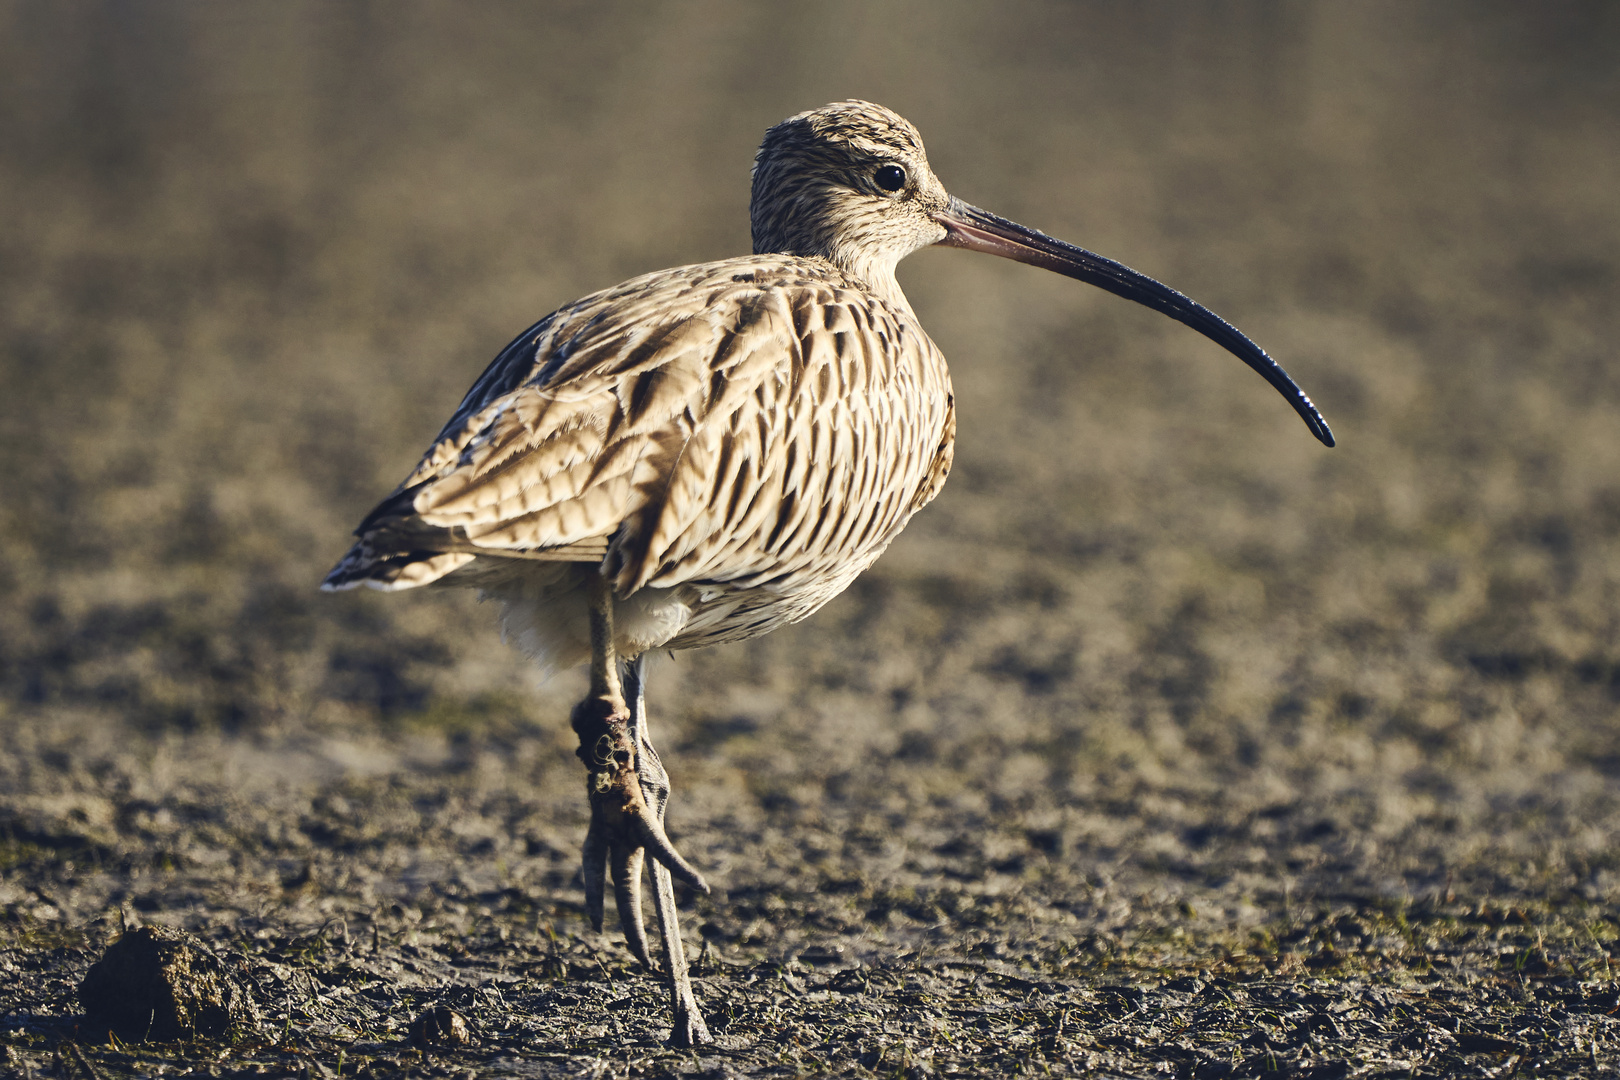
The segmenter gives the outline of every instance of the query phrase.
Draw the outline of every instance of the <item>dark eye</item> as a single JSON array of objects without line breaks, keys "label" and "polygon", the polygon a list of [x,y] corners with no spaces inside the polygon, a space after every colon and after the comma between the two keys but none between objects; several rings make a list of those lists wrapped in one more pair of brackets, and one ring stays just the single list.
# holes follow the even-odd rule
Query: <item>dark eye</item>
[{"label": "dark eye", "polygon": [[897,165],[887,165],[878,169],[874,174],[874,179],[878,186],[886,191],[893,192],[900,190],[905,184],[907,179],[905,171]]}]

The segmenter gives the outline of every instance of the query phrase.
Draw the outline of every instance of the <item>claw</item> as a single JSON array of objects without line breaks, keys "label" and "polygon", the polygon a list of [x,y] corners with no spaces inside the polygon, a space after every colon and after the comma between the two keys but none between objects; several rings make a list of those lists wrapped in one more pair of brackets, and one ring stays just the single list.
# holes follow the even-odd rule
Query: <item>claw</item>
[{"label": "claw", "polygon": [[641,888],[644,859],[642,850],[615,846],[612,853],[612,873],[617,911],[628,946],[639,962],[649,971],[655,970],[648,946],[642,914],[642,897]]},{"label": "claw", "polygon": [[640,811],[631,817],[628,824],[635,838],[651,857],[669,869],[674,876],[693,888],[705,894],[710,893],[710,888],[699,873],[676,851],[661,825],[644,804]]}]

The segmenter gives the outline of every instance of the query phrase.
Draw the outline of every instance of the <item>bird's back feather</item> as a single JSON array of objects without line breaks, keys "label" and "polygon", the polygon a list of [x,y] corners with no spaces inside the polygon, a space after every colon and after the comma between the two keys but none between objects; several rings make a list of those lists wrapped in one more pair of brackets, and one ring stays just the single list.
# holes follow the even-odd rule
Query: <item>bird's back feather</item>
[{"label": "bird's back feather", "polygon": [[474,585],[522,574],[522,565],[561,561],[595,564],[611,577],[621,598],[643,589],[703,585],[716,595],[756,590],[762,629],[801,618],[849,584],[937,491],[950,465],[955,414],[944,360],[909,312],[888,304],[824,260],[764,254],[677,269],[638,278],[565,307],[530,328],[503,351],[478,380],[414,472],[360,526],[355,546],[326,579],[325,588],[408,588],[437,581]]}]

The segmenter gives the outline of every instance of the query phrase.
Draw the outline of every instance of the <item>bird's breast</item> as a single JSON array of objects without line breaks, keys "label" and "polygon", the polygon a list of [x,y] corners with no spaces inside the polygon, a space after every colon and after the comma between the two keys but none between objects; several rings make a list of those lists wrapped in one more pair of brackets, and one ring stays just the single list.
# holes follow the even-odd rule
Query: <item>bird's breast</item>
[{"label": "bird's breast", "polygon": [[620,588],[708,581],[798,593],[834,581],[844,584],[888,545],[913,513],[935,495],[947,469],[955,429],[950,384],[943,357],[911,316],[856,288],[818,281],[793,288],[763,288],[729,344],[761,362],[728,362],[723,393],[712,395],[636,522],[629,522],[623,550],[639,572]]}]

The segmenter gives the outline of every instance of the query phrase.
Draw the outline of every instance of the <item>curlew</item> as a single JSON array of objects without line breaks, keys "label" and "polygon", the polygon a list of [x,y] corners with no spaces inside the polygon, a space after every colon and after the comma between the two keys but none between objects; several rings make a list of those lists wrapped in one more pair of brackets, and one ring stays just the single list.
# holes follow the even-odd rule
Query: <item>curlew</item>
[{"label": "curlew", "polygon": [[846,101],[799,114],[768,130],[755,159],[750,207],[754,255],[655,272],[564,306],[521,333],[476,381],[414,472],[356,528],[357,541],[322,584],[324,589],[467,586],[501,602],[507,635],[550,671],[590,661],[590,693],[572,712],[592,815],[582,854],[587,908],[599,931],[609,882],[629,947],[643,966],[654,969],[641,916],[641,876],[649,857],[673,1021],[671,1041],[683,1047],[710,1040],[691,990],[678,927],[672,877],[707,892],[703,879],[674,848],[663,827],[670,784],[649,737],[644,689],[646,653],[744,640],[809,616],[851,583],[939,491],[952,465],[955,402],[944,357],[919,324],[894,275],[900,259],[930,244],[981,251],[1052,270],[1153,308],[1191,327],[1239,357],[1282,393],[1322,443],[1333,446],[1331,431],[1308,397],[1266,353],[1230,324],[1178,292],[1124,266],[953,198],[930,170],[918,131],[896,113],[865,101]]}]

